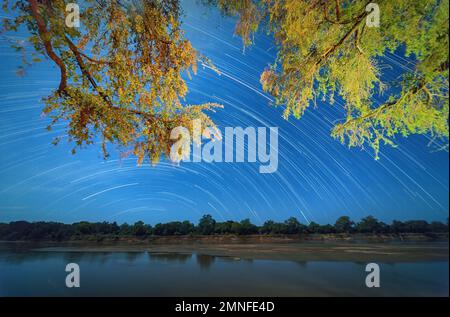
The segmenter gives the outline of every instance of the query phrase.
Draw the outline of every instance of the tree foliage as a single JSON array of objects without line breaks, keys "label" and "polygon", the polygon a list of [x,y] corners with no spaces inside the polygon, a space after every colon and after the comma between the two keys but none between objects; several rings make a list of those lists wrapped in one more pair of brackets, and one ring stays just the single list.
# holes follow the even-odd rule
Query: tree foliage
[{"label": "tree foliage", "polygon": [[[286,120],[292,115],[298,119],[319,98],[333,103],[337,96],[343,99],[346,116],[332,128],[332,136],[351,147],[372,147],[377,159],[381,143],[394,145],[396,135],[425,134],[442,140],[448,148],[448,43],[448,0],[378,0],[381,27],[367,27],[366,19],[370,13],[366,8],[369,0],[202,0],[218,7],[226,14],[238,17],[235,32],[242,37],[244,47],[254,43],[253,34],[262,28],[274,37],[278,50],[274,64],[262,72],[260,79],[263,89],[274,96],[276,105],[283,105]],[[172,143],[169,137],[172,128],[181,125],[192,129],[190,119],[200,118],[206,126],[215,126],[204,112],[220,105],[212,103],[197,105],[184,105],[183,99],[188,89],[182,74],[196,73],[197,61],[201,58],[205,64],[211,61],[201,56],[183,36],[180,20],[181,11],[179,0],[148,0],[132,1],[110,0],[85,0],[80,11],[81,28],[67,27],[65,23],[65,0],[18,0],[11,5],[8,0],[4,0],[4,8],[16,11],[14,20],[4,19],[3,28],[12,32],[25,25],[31,35],[29,39],[38,55],[49,57],[60,70],[60,82],[57,90],[45,99],[45,113],[49,113],[55,122],[62,119],[68,122],[67,134],[77,147],[92,143],[98,135],[106,157],[106,142],[116,143],[125,153],[134,153],[140,162],[147,156],[155,163],[163,154],[168,154]],[[401,73],[398,79],[390,80],[381,77],[382,60],[386,53],[404,51],[416,64]]]},{"label": "tree foliage", "polygon": [[[238,16],[236,34],[242,36],[244,44],[252,44],[251,36],[260,26],[274,36],[279,51],[275,63],[263,72],[260,79],[263,89],[274,96],[276,105],[285,105],[284,117],[300,117],[319,98],[333,102],[336,96],[340,96],[345,104],[346,119],[334,126],[332,136],[351,147],[372,146],[377,159],[381,142],[393,146],[395,135],[426,134],[443,140],[448,148],[448,64],[448,21],[449,0],[378,0],[381,23],[380,27],[368,27],[365,20],[371,12],[365,8],[372,1],[362,0],[313,0],[309,1],[287,0],[216,0],[211,2],[215,3],[227,14]],[[399,78],[389,81],[381,76],[381,61],[386,52],[394,53],[402,49],[415,63],[414,67],[403,72]],[[385,102],[379,103],[382,96]],[[387,91],[392,92],[385,97]]]},{"label": "tree foliage", "polygon": [[20,0],[11,4],[4,0],[4,10],[12,9],[16,15],[14,20],[5,19],[3,26],[7,31],[14,31],[24,25],[31,34],[28,41],[33,44],[36,53],[50,58],[59,69],[60,79],[58,88],[46,99],[44,113],[51,115],[54,123],[61,119],[68,122],[67,136],[79,147],[95,142],[98,135],[105,156],[109,156],[106,147],[107,142],[116,143],[125,154],[134,153],[140,163],[148,156],[154,163],[164,154],[169,154],[171,143],[170,130],[178,125],[191,128],[191,119],[201,119],[206,126],[213,126],[212,122],[204,112],[219,105],[211,103],[199,105],[184,105],[183,100],[188,90],[183,74],[196,73],[197,61],[201,57],[184,37],[180,25],[180,6],[177,0],[153,0],[131,1],[88,0],[80,4],[80,28],[66,26],[66,0]]},{"label": "tree foliage", "polygon": [[208,214],[209,215],[204,215],[200,220],[198,225],[198,229],[199,233],[206,235],[212,234],[215,230],[216,221],[214,220],[212,216]]},{"label": "tree foliage", "polygon": [[334,227],[338,233],[349,233],[353,231],[354,223],[348,216],[340,216],[335,223]]},{"label": "tree foliage", "polygon": [[92,223],[84,221],[71,224],[67,224],[52,222],[36,222],[18,221],[7,223],[0,223],[0,240],[74,240],[78,239],[100,241],[106,238],[118,239],[122,237],[134,237],[143,239],[152,236],[208,235],[248,235],[255,234],[284,235],[331,234],[335,233],[342,234],[390,234],[395,235],[407,233],[425,234],[448,233],[448,223],[434,221],[430,223],[424,220],[394,221],[389,225],[379,221],[372,216],[367,216],[355,225],[347,216],[340,217],[334,226],[329,224],[321,225],[312,221],[308,226],[300,223],[294,216],[283,222],[266,221],[262,226],[253,225],[249,219],[245,219],[239,222],[235,221],[216,222],[211,215],[204,215],[196,226],[189,221],[174,221],[166,223],[159,223],[154,226],[144,224],[141,220],[132,225],[125,223],[119,226],[116,222],[111,223],[105,222]]}]

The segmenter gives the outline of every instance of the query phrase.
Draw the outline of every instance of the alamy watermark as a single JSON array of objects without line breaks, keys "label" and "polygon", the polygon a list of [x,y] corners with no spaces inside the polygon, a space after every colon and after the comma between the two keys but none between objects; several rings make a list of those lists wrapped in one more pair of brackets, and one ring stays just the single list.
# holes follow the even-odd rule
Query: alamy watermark
[{"label": "alamy watermark", "polygon": [[80,12],[79,5],[75,3],[68,3],[65,9],[67,13],[65,20],[65,23],[67,27],[76,28],[80,27]]},{"label": "alamy watermark", "polygon": [[192,135],[188,128],[181,126],[176,127],[171,131],[170,138],[176,142],[171,146],[170,159],[175,162],[214,162],[218,163],[223,162],[233,162],[237,163],[248,162],[253,163],[260,162],[259,173],[273,173],[277,171],[278,167],[278,127],[248,127],[244,128],[240,127],[225,127],[223,135],[220,130],[209,127],[202,129],[201,120],[197,119],[192,121]]},{"label": "alamy watermark", "polygon": [[379,288],[380,286],[380,268],[378,264],[374,263],[368,263],[366,266],[365,271],[370,273],[366,276],[365,283],[368,288],[374,288],[372,287]]},{"label": "alamy watermark", "polygon": [[78,264],[76,263],[68,263],[66,266],[65,271],[70,273],[66,276],[65,282],[66,286],[66,287],[71,288],[76,287],[74,288],[79,288],[80,286],[80,268]]},{"label": "alamy watermark", "polygon": [[369,27],[379,27],[380,25],[380,9],[378,4],[376,3],[369,3],[365,8],[365,12],[369,12],[366,18],[366,26]]}]

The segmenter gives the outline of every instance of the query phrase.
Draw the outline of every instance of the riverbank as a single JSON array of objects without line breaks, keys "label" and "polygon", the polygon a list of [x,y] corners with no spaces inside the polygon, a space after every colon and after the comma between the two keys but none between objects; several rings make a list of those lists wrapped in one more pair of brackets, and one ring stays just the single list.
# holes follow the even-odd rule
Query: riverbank
[{"label": "riverbank", "polygon": [[[421,233],[383,234],[363,234],[359,233],[349,234],[342,233],[342,234],[333,233],[331,234],[270,234],[236,235],[232,234],[220,235],[177,235],[161,236],[153,235],[140,237],[134,236],[108,235],[85,235],[67,240],[58,241],[54,240],[14,240],[9,242],[39,242],[62,243],[120,243],[134,245],[149,244],[179,244],[204,243],[208,244],[223,243],[288,243],[318,241],[327,242],[339,241],[342,242],[352,242],[356,243],[367,242],[424,242],[449,241],[449,237],[448,233],[429,233],[425,234]],[[1,240],[0,242],[6,242]]]},{"label": "riverbank", "polygon": [[93,241],[80,240],[67,242],[4,242],[0,244],[7,248],[13,247],[18,249],[44,252],[147,252],[151,255],[165,256],[165,254],[176,255],[192,254],[219,257],[225,257],[236,260],[252,260],[256,259],[269,260],[314,261],[395,262],[448,261],[448,235],[443,235],[438,238],[428,239],[422,235],[409,235],[395,238],[391,236],[369,235],[308,235],[308,238],[296,236],[264,236],[260,235],[248,236],[230,236],[206,236],[152,237],[141,239],[129,239]]}]

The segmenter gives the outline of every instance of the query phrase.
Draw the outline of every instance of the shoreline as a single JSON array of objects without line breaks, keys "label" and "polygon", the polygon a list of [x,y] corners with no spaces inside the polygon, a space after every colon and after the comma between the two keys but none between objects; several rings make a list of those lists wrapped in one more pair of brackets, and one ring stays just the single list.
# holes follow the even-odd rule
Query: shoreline
[{"label": "shoreline", "polygon": [[190,255],[220,257],[236,260],[273,260],[305,262],[312,261],[387,262],[385,263],[435,261],[449,261],[448,235],[438,240],[427,240],[415,235],[403,240],[377,236],[366,237],[342,237],[338,238],[311,237],[307,239],[289,236],[257,236],[209,236],[155,237],[138,240],[134,239],[94,241],[80,240],[59,242],[49,241],[32,242],[28,241],[0,242],[0,250],[5,249],[9,250],[14,249],[19,252],[96,252],[100,253],[123,252],[147,252],[151,256],[173,257]]},{"label": "shoreline", "polygon": [[340,233],[333,233],[331,234],[258,234],[244,235],[226,234],[204,235],[172,235],[162,236],[154,235],[141,237],[133,236],[99,235],[86,235],[81,237],[64,240],[0,240],[0,243],[11,242],[19,243],[23,242],[30,243],[122,243],[136,244],[138,245],[148,243],[160,244],[207,243],[220,243],[291,243],[314,242],[337,242],[360,243],[403,242],[430,242],[449,241],[449,233],[427,233],[429,234],[417,233],[387,234]]}]

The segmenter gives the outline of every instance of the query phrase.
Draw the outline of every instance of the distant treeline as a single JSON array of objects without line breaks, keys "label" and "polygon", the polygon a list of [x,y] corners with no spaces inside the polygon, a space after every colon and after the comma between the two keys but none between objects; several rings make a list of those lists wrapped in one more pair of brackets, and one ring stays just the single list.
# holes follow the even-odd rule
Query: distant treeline
[{"label": "distant treeline", "polygon": [[448,233],[448,225],[441,222],[428,222],[423,220],[399,221],[394,221],[390,224],[379,221],[374,216],[369,216],[356,223],[346,216],[341,217],[333,224],[322,225],[312,222],[307,225],[300,223],[296,218],[292,217],[283,222],[266,221],[262,226],[253,225],[248,218],[238,222],[234,221],[218,222],[210,215],[204,215],[196,225],[188,221],[177,221],[166,223],[159,223],[154,226],[148,225],[140,221],[132,225],[126,223],[119,225],[115,223],[101,222],[93,223],[84,221],[71,224],[52,222],[36,222],[18,221],[7,223],[0,223],[0,240],[74,240],[89,237],[110,237],[133,236],[137,237],[156,236],[199,235],[220,235],[233,234],[240,235],[261,234],[265,235],[272,234],[320,234],[343,233],[387,234],[420,233],[424,234],[435,233]]}]

